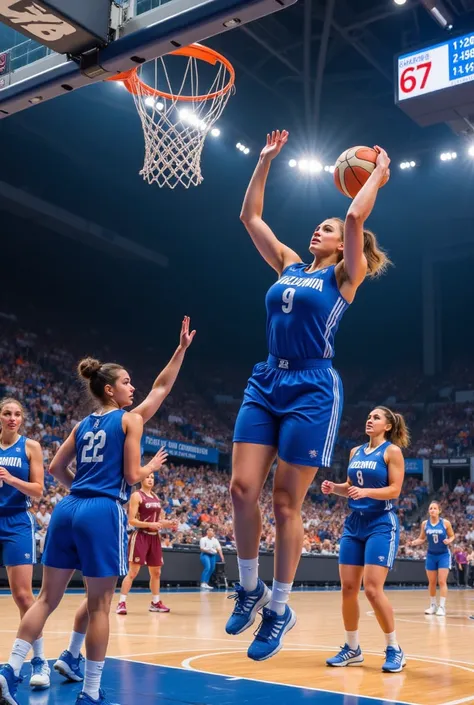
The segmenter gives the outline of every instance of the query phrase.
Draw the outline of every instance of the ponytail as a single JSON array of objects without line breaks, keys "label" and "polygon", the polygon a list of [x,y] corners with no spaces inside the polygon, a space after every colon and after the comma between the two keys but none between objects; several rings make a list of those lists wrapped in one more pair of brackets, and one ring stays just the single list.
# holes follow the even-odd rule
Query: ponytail
[{"label": "ponytail", "polygon": [[[364,242],[363,251],[367,261],[367,276],[372,278],[381,276],[385,273],[387,269],[392,263],[387,254],[378,244],[375,234],[369,230],[363,230]],[[340,226],[342,240],[344,240],[344,228],[345,224],[343,220],[339,218],[333,218]],[[341,252],[339,261],[343,259],[343,252]]]},{"label": "ponytail", "polygon": [[382,406],[377,408],[384,412],[387,422],[391,424],[391,428],[386,433],[387,440],[401,448],[407,448],[410,444],[410,434],[404,418],[401,414],[394,412],[386,407]]}]

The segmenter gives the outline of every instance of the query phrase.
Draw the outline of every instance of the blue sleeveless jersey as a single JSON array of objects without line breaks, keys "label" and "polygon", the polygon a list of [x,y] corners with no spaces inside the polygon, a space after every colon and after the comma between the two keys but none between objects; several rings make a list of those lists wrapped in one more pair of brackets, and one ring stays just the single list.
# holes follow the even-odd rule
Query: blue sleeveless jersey
[{"label": "blue sleeveless jersey", "polygon": [[428,541],[428,553],[438,554],[449,553],[449,547],[443,543],[444,539],[448,538],[447,532],[443,521],[441,517],[436,525],[432,525],[429,518],[426,523],[425,531]]},{"label": "blue sleeveless jersey", "polygon": [[[30,464],[26,452],[26,437],[21,436],[13,446],[5,450],[0,448],[0,466],[6,468],[10,474],[17,478],[28,482],[30,473]],[[26,511],[31,504],[30,499],[24,494],[15,488],[4,482],[0,484],[0,516],[9,516]]]},{"label": "blue sleeveless jersey", "polygon": [[309,274],[304,271],[311,265],[298,263],[286,268],[278,280],[269,290],[266,297],[267,321],[267,340],[269,353],[279,358],[292,359],[317,359],[334,357],[334,339],[341,318],[349,305],[340,294],[337,284],[334,265]]},{"label": "blue sleeveless jersey", "polygon": [[[388,467],[384,459],[384,454],[386,450],[391,443],[387,441],[371,452],[366,454],[368,443],[363,445],[356,451],[349,464],[348,469],[348,476],[351,482],[355,487],[364,488],[383,488],[388,486]],[[380,500],[369,498],[365,498],[358,500],[354,500],[349,497],[348,503],[349,507],[354,510],[370,513],[379,513],[392,510],[393,506],[391,500]]]},{"label": "blue sleeveless jersey", "polygon": [[130,499],[130,488],[124,478],[123,466],[125,434],[122,428],[122,420],[125,410],[116,410],[102,415],[92,414],[84,419],[80,424],[77,430],[75,439],[77,468],[76,475],[71,487],[71,494],[75,496],[88,497],[104,496],[125,503]]}]

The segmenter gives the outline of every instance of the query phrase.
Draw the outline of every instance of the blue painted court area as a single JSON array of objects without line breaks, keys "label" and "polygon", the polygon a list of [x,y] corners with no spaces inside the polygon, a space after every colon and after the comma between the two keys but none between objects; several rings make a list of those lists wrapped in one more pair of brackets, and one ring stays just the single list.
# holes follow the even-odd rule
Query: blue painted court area
[{"label": "blue painted court area", "polygon": [[[103,673],[102,684],[111,702],[123,705],[239,705],[245,703],[256,705],[299,705],[314,703],[321,705],[387,705],[387,701],[376,699],[280,685],[244,679],[235,679],[224,676],[212,675],[175,668],[152,665],[117,659],[108,659]],[[28,687],[26,678],[18,693],[19,705],[74,705],[75,699],[80,689],[80,684],[68,684],[53,671],[50,690],[33,692]],[[29,665],[25,665],[22,674],[29,678],[30,670]]]}]

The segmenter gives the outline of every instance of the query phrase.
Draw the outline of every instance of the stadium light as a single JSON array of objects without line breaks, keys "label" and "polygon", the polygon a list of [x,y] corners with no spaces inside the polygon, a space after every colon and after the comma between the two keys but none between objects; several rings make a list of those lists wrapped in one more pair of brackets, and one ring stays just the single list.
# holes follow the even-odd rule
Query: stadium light
[{"label": "stadium light", "polygon": [[219,128],[215,127],[211,130],[211,135],[214,137],[219,137],[221,133]]},{"label": "stadium light", "polygon": [[297,161],[295,159],[291,159],[288,163],[291,168],[295,168],[297,165]]},{"label": "stadium light", "polygon": [[400,166],[401,169],[404,170],[416,167],[416,162],[412,160],[408,161],[406,161],[401,163]]},{"label": "stadium light", "polygon": [[446,153],[442,153],[440,156],[441,161],[448,161],[455,160],[457,157],[457,153],[455,152],[448,152]]},{"label": "stadium light", "polygon": [[472,157],[474,157],[474,145],[471,145],[468,150],[468,155]]},{"label": "stadium light", "polygon": [[405,4],[407,0],[394,0],[394,4],[401,6]]},{"label": "stadium light", "polygon": [[448,31],[453,30],[453,18],[443,1],[444,0],[422,0],[422,4],[440,26]]},{"label": "stadium light", "polygon": [[329,173],[333,174],[335,170],[335,166],[333,165],[327,165],[325,166],[324,167],[324,171],[325,171]]},{"label": "stadium light", "polygon": [[249,154],[250,153],[250,149],[243,144],[239,142],[238,142],[236,146],[237,148],[238,149],[245,154]]},{"label": "stadium light", "polygon": [[310,160],[309,165],[309,171],[312,173],[318,173],[322,171],[323,167],[321,163],[317,160]]},{"label": "stadium light", "polygon": [[309,164],[308,160],[304,159],[298,162],[298,167],[300,171],[304,172],[308,171],[309,167]]}]

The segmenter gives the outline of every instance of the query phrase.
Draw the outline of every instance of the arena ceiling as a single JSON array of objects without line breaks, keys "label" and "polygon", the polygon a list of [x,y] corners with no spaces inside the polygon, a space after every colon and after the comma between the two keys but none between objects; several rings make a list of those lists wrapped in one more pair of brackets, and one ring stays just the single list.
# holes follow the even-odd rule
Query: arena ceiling
[{"label": "arena ceiling", "polygon": [[216,39],[212,43],[226,42],[221,46],[240,71],[267,90],[281,97],[298,89],[303,101],[297,108],[304,113],[306,125],[317,132],[320,119],[322,94],[328,90],[343,90],[370,97],[376,103],[378,97],[393,93],[393,61],[395,55],[409,48],[445,39],[447,33],[433,18],[427,7],[430,3],[440,7],[451,16],[454,33],[471,31],[474,26],[474,3],[470,0],[409,0],[403,5],[396,5],[393,0],[301,0],[290,8]]}]

